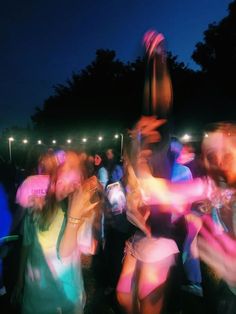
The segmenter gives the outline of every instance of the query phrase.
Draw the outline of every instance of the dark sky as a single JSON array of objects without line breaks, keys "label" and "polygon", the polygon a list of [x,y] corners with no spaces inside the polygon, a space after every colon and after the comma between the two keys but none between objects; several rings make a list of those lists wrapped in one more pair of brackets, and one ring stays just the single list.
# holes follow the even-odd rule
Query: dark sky
[{"label": "dark sky", "polygon": [[231,0],[93,0],[0,0],[0,129],[14,125],[24,126],[29,122],[36,106],[42,106],[44,100],[53,93],[53,85],[65,82],[71,75],[73,71],[77,72],[88,64],[94,59],[96,50],[100,48],[113,49],[117,52],[117,57],[123,61],[133,61],[141,52],[141,42],[143,34],[151,28],[164,33],[167,40],[169,50],[190,67],[196,69],[197,67],[191,59],[191,55],[197,42],[202,40],[204,32],[207,28],[209,23],[220,21],[227,13],[227,8]]}]

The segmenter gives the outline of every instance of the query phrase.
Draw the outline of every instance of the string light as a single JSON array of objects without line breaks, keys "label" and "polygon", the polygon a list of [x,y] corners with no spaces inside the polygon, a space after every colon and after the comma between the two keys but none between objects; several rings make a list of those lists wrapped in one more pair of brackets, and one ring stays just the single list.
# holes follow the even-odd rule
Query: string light
[{"label": "string light", "polygon": [[189,141],[191,138],[192,137],[188,134],[184,134],[182,138],[183,141]]}]

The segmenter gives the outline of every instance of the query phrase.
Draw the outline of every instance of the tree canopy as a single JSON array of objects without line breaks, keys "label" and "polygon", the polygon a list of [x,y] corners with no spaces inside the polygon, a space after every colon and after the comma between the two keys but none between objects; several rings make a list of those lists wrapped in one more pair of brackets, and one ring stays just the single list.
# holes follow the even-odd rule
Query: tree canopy
[{"label": "tree canopy", "polygon": [[236,1],[233,1],[228,8],[228,15],[218,23],[209,24],[208,28],[204,33],[203,41],[196,44],[196,46],[192,56],[193,60],[201,66],[202,72],[204,79],[204,84],[200,90],[202,95],[205,109],[205,112],[215,120],[232,120],[236,119],[236,113],[235,106],[236,98],[234,78],[236,69]]},{"label": "tree canopy", "polygon": [[[82,129],[90,127],[99,128],[103,126],[126,128],[131,126],[138,118],[142,114],[143,98],[143,92],[145,76],[145,62],[144,58],[138,58],[133,62],[124,63],[117,59],[114,51],[101,49],[96,51],[96,56],[94,61],[79,73],[73,73],[71,78],[64,84],[59,84],[54,87],[54,94],[44,101],[43,109],[37,108],[32,118],[35,128],[39,130],[49,130],[59,128],[74,130]],[[169,52],[168,59],[170,67],[170,71],[173,76],[174,88],[180,92],[176,94],[176,99],[182,99],[181,90],[190,82],[193,72],[185,67],[183,63],[179,63],[176,56],[172,56]]]},{"label": "tree canopy", "polygon": [[[32,118],[34,129],[40,131],[65,130],[76,131],[86,129],[92,129],[97,130],[107,128],[126,128],[132,125],[142,113],[143,91],[145,76],[145,60],[141,57],[132,62],[124,63],[117,58],[115,51],[100,49],[96,51],[95,59],[87,67],[78,73],[74,73],[64,84],[54,85],[54,94],[44,101],[43,108],[37,108]],[[228,9],[228,15],[218,23],[209,24],[208,28],[203,35],[203,41],[196,44],[192,57],[195,62],[201,67],[201,71],[194,71],[188,68],[169,52],[168,54],[168,64],[173,86],[174,99],[172,119],[176,128],[186,125],[195,125],[201,128],[205,123],[222,120],[235,119],[235,105],[236,96],[233,79],[236,68],[236,1],[232,1]]]}]

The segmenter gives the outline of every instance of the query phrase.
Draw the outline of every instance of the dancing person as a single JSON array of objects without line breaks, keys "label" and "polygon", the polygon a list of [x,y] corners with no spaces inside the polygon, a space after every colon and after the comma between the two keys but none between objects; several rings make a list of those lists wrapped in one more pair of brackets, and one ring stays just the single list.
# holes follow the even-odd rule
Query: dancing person
[{"label": "dancing person", "polygon": [[[135,175],[130,164],[128,162],[126,171],[128,172],[127,199],[127,218],[139,229],[131,239],[127,242],[122,271],[117,287],[117,297],[119,302],[127,313],[160,313],[162,309],[164,300],[164,292],[166,288],[167,277],[171,268],[175,263],[176,255],[179,251],[177,246],[171,235],[171,213],[164,210],[163,205],[153,206],[145,206],[138,188],[139,185],[135,178]],[[164,122],[148,117],[143,117],[138,122],[133,133],[138,134],[149,141],[145,145],[154,143],[161,136],[156,132],[149,132],[147,124],[151,121],[156,127]],[[155,164],[156,176],[159,173],[169,179],[170,174],[170,166],[167,155],[168,149],[161,152],[163,159],[159,159],[159,164]],[[139,156],[143,154],[151,160],[150,151],[140,152]],[[140,164],[143,157],[137,160],[137,172],[139,172]]]},{"label": "dancing person", "polygon": [[[168,275],[171,267],[175,264],[175,256],[179,251],[175,242],[171,237],[171,213],[166,212],[162,204],[149,204],[152,206],[146,206],[143,201],[139,183],[136,177],[141,175],[140,171],[142,168],[143,160],[148,160],[147,169],[155,176],[167,179],[171,178],[171,163],[167,156],[169,144],[169,135],[168,126],[166,122],[172,102],[172,87],[166,64],[166,56],[164,48],[164,36],[154,31],[148,31],[144,37],[144,42],[146,50],[147,62],[147,77],[144,88],[144,110],[146,115],[150,115],[157,114],[161,119],[157,121],[154,117],[143,116],[137,123],[131,134],[133,141],[130,159],[127,163],[126,171],[128,175],[127,194],[127,219],[139,229],[131,239],[127,241],[125,257],[122,270],[117,287],[117,297],[119,302],[124,309],[126,313],[160,313],[162,309],[164,300],[164,292]],[[159,126],[159,132],[154,131]]]},{"label": "dancing person", "polygon": [[[210,205],[209,206],[208,215],[203,220],[203,227],[200,234],[207,235],[211,232],[213,237],[215,237],[215,242],[211,241],[211,237],[205,237],[209,240],[206,244],[206,247],[213,244],[213,249],[219,238],[222,237],[220,242],[223,243],[225,238],[225,247],[227,247],[228,243],[226,234],[233,239],[236,240],[236,212],[235,208],[236,160],[235,146],[236,140],[236,127],[235,123],[225,122],[219,122],[206,126],[206,132],[207,136],[203,137],[202,148],[203,161],[208,175],[211,180],[211,192],[209,196]],[[232,285],[228,279],[225,280],[225,275],[211,265],[220,261],[216,257],[215,261],[210,263],[208,259],[202,266],[205,276],[203,277],[205,286],[203,286],[208,308],[208,312],[213,313],[231,313],[236,303],[236,294],[235,285]],[[229,254],[226,249],[226,261],[222,263],[221,270],[226,267],[228,261],[227,254]],[[212,225],[205,224],[205,220],[210,218],[208,216],[212,218]],[[231,272],[231,265],[229,262],[229,277]],[[204,259],[204,255],[200,251],[200,256]],[[217,300],[215,297],[217,294]]]},{"label": "dancing person", "polygon": [[[22,294],[22,313],[83,313],[85,299],[83,282],[80,259],[81,251],[79,238],[80,230],[88,218],[94,215],[94,210],[99,203],[91,203],[91,198],[97,186],[97,182],[95,177],[86,180],[86,173],[84,169],[84,163],[85,155],[72,152],[67,152],[63,163],[56,168],[48,178],[48,182],[45,182],[47,191],[45,196],[41,196],[30,200],[30,206],[24,219],[23,242],[21,258],[21,264],[16,289],[13,298],[18,299]],[[31,177],[32,182],[35,177]]]},{"label": "dancing person", "polygon": [[[215,234],[222,235],[226,232],[235,239],[235,193],[236,171],[235,162],[236,158],[235,149],[236,128],[234,124],[225,122],[213,125],[212,129],[208,130],[208,136],[203,139],[202,148],[203,159],[207,174],[207,178],[195,179],[187,184],[181,183],[171,183],[165,180],[158,178],[154,178],[148,168],[147,158],[145,159],[145,154],[142,153],[139,163],[139,172],[140,176],[138,183],[140,188],[143,202],[148,205],[157,204],[169,205],[173,204],[176,206],[170,207],[173,210],[179,210],[184,213],[182,205],[191,203],[196,201],[205,200],[207,211],[209,214],[217,213],[217,220],[214,214],[215,220]],[[211,279],[204,271],[203,278],[203,291],[205,299],[208,304],[208,313],[221,313],[223,312],[230,313],[235,297],[230,286],[228,289],[224,282],[215,281],[211,283]],[[150,123],[146,126],[151,131]],[[214,298],[217,293],[217,300]]]}]

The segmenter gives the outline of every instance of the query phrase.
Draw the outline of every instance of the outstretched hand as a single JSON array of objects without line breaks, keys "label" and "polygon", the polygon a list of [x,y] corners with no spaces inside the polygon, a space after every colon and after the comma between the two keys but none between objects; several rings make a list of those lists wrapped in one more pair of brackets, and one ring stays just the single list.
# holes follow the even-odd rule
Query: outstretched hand
[{"label": "outstretched hand", "polygon": [[74,217],[80,219],[90,215],[91,211],[97,206],[99,202],[99,198],[94,201],[94,195],[100,188],[99,182],[95,176],[93,176],[88,179],[84,181],[84,182],[79,189],[75,191],[71,197],[68,213],[69,216]]},{"label": "outstretched hand", "polygon": [[136,124],[133,130],[130,132],[133,139],[137,138],[141,140],[142,139],[143,144],[151,144],[160,141],[161,137],[159,131],[156,129],[158,128],[165,123],[166,123],[166,119],[158,119],[154,116],[142,116],[138,122]]},{"label": "outstretched hand", "polygon": [[232,239],[227,233],[216,234],[216,227],[211,217],[207,216],[204,220],[204,225],[200,232],[200,236],[198,240],[199,254],[201,259],[207,264],[215,271],[217,275],[223,279],[231,286],[236,286],[236,240]]}]

